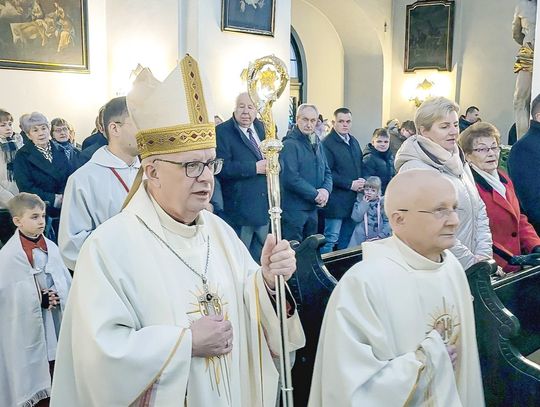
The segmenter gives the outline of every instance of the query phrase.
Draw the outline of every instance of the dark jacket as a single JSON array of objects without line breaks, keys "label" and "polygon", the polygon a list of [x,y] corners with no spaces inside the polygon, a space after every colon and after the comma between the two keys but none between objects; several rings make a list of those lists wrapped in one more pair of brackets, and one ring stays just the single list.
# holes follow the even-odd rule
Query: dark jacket
[{"label": "dark jacket", "polygon": [[106,137],[100,132],[96,132],[98,133],[91,134],[90,136],[83,140],[82,146],[82,150],[84,150],[89,147],[95,144],[100,145],[96,149],[105,145],[108,145],[108,141]]},{"label": "dark jacket", "polygon": [[371,176],[376,176],[381,179],[382,187],[382,194],[384,195],[387,186],[392,177],[395,175],[394,157],[389,148],[386,152],[381,152],[375,149],[375,148],[370,142],[366,147],[363,157],[364,178]]},{"label": "dark jacket", "polygon": [[467,128],[473,124],[465,119],[465,115],[464,117],[463,115],[459,117],[459,126],[460,132],[464,131]]},{"label": "dark jacket", "polygon": [[499,170],[499,176],[506,189],[506,197],[503,197],[490,186],[488,182],[471,167],[471,170],[480,195],[486,206],[486,211],[488,215],[493,240],[494,252],[494,258],[498,264],[507,272],[519,270],[519,267],[513,267],[508,265],[507,260],[497,254],[501,251],[509,256],[531,253],[533,249],[540,246],[540,239],[534,229],[528,221],[526,216],[520,212],[519,203],[515,193],[513,184],[506,174]]},{"label": "dark jacket", "polygon": [[539,202],[540,192],[540,123],[531,119],[529,131],[513,145],[510,151],[508,162],[508,166],[509,174],[514,184],[516,193],[524,213],[526,214],[530,223],[535,227],[536,231],[540,233],[540,206]]},{"label": "dark jacket", "polygon": [[333,129],[322,142],[325,154],[332,176],[333,188],[327,205],[325,209],[325,217],[331,219],[344,219],[350,217],[353,206],[355,202],[357,193],[350,189],[352,182],[363,176],[362,161],[362,150],[357,140],[351,135],[349,145],[339,136],[337,132]]},{"label": "dark jacket", "polygon": [[67,179],[72,171],[69,163],[63,151],[53,143],[51,143],[52,157],[52,163],[47,160],[31,141],[19,149],[14,161],[14,177],[20,191],[36,194],[47,204],[47,214],[51,216],[58,216],[61,209],[53,207],[56,194],[63,194]]},{"label": "dark jacket", "polygon": [[390,135],[390,145],[389,150],[395,158],[396,153],[399,149],[403,143],[407,138],[399,133],[391,132]]},{"label": "dark jacket", "polygon": [[318,193],[317,189],[324,188],[330,193],[332,192],[332,179],[331,172],[328,166],[322,145],[317,138],[317,142],[314,146],[310,143],[309,138],[300,132],[296,125],[287,135],[283,140],[283,148],[280,154],[280,158],[281,172],[280,176],[282,193],[282,206],[284,210],[316,210],[316,205],[315,198]]},{"label": "dark jacket", "polygon": [[70,165],[70,169],[71,173],[75,171],[79,167],[78,162],[79,164],[79,157],[82,151],[74,145],[68,141],[61,143],[54,140],[51,140],[52,143],[57,146],[60,150],[64,152],[64,153],[68,159]]},{"label": "dark jacket", "polygon": [[[217,147],[217,157],[224,159],[223,169],[218,176],[221,183],[225,218],[232,226],[260,226],[265,225],[269,222],[268,207],[268,200],[266,176],[256,173],[256,162],[260,160],[254,147],[244,134],[233,117],[216,127]],[[265,138],[264,126],[261,121],[255,119],[254,126],[261,141]]]}]

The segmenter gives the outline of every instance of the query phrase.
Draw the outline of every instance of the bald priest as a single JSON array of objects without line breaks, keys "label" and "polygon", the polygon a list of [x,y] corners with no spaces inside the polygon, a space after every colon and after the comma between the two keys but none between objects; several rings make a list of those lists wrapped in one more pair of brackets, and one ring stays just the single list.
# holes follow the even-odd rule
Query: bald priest
[{"label": "bald priest", "polygon": [[[258,266],[233,230],[217,217],[205,210],[212,195],[214,177],[223,164],[216,156],[215,125],[209,123],[197,62],[187,55],[162,84],[146,69],[139,74],[127,99],[130,115],[138,128],[137,139],[144,179],[136,178],[126,206],[121,213],[99,226],[82,247],[60,335],[51,405],[59,407],[103,406],[212,406],[275,407],[278,393],[278,375],[273,358],[278,354],[279,344],[278,320],[273,305],[274,276],[279,274],[288,279],[295,270],[295,255],[287,241],[274,242],[270,237],[266,240],[261,258],[262,266]],[[291,298],[288,327],[291,351],[304,345],[304,335]]]},{"label": "bald priest", "polygon": [[412,170],[398,175],[389,183],[386,194],[386,210],[394,235],[386,239],[362,244],[363,260],[348,271],[332,293],[325,314],[316,358],[309,407],[334,406],[388,407],[398,406],[480,407],[484,405],[482,384],[476,340],[472,300],[465,274],[459,262],[448,249],[454,245],[456,229],[458,224],[456,192],[452,183],[440,174],[427,170]]}]

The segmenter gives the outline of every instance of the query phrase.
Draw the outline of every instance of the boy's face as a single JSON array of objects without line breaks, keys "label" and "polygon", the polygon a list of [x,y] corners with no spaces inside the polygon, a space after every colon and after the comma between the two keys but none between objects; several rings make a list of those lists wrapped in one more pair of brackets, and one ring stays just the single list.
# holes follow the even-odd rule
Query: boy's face
[{"label": "boy's face", "polygon": [[12,122],[11,120],[1,120],[0,123],[0,137],[5,138],[10,137],[13,135],[13,131]]},{"label": "boy's face", "polygon": [[22,233],[27,236],[33,238],[37,237],[42,234],[45,228],[45,209],[38,206],[31,209],[26,209],[20,217],[13,217],[13,222]]},{"label": "boy's face", "polygon": [[386,152],[389,148],[389,137],[381,136],[377,136],[379,137],[374,138],[372,142],[372,144],[377,151],[382,152]]},{"label": "boy's face", "polygon": [[376,199],[378,196],[378,190],[375,188],[369,186],[364,188],[364,195],[366,199],[371,201],[372,200]]}]

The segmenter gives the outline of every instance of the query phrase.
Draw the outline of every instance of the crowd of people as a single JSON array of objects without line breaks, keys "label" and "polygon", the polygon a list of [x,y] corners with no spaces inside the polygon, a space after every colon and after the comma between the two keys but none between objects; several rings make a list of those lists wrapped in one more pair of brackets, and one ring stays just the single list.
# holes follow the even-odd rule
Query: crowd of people
[{"label": "crowd of people", "polygon": [[[269,240],[267,162],[260,149],[266,130],[257,116],[257,108],[246,92],[238,95],[231,118],[215,126],[200,113],[201,123],[191,123],[195,137],[176,137],[173,128],[186,129],[173,110],[153,114],[163,107],[149,104],[157,98],[139,98],[161,88],[144,89],[142,80],[127,97],[113,98],[99,110],[94,133],[77,146],[73,127],[63,118],[48,119],[37,111],[20,117],[20,132],[14,131],[12,114],[0,109],[0,241],[0,290],[4,313],[17,312],[17,324],[2,317],[0,326],[14,333],[0,345],[3,354],[34,337],[33,351],[13,352],[6,362],[9,372],[0,371],[3,405],[38,405],[48,400],[58,347],[62,349],[55,384],[57,405],[79,405],[81,400],[94,400],[94,405],[124,404],[156,397],[166,403],[178,396],[173,387],[182,382],[183,394],[196,405],[219,405],[222,395],[233,405],[246,405],[266,379],[253,377],[253,366],[241,357],[240,345],[251,351],[262,344],[256,321],[248,317],[255,307],[264,321],[264,349],[257,370],[272,371],[271,360],[275,352],[274,275],[290,276],[294,270],[294,255],[288,243],[321,232],[326,240],[321,253],[363,245],[364,261],[355,267],[363,273],[349,273],[331,300],[321,335],[310,404],[316,406],[344,397],[368,399],[401,374],[402,380],[387,400],[402,405],[426,356],[441,372],[455,370],[458,347],[463,368],[458,379],[447,390],[449,399],[466,396],[462,386],[478,382],[479,373],[471,308],[463,273],[451,272],[494,257],[502,274],[540,263],[539,176],[532,182],[528,163],[538,161],[535,139],[540,133],[540,96],[533,101],[531,129],[511,150],[508,174],[499,168],[501,137],[496,127],[479,119],[479,109],[472,105],[461,118],[457,104],[443,97],[426,100],[417,110],[414,121],[392,121],[374,130],[370,141],[363,149],[352,132],[353,113],[346,107],[335,109],[329,133],[324,130],[324,120],[314,104],[302,104],[296,110],[296,122],[284,137],[280,160],[282,243]],[[383,290],[422,292],[397,266],[389,267],[389,261],[406,263],[411,270],[441,270],[439,278],[421,280],[426,292],[435,292],[420,310],[410,303],[410,316],[427,313],[442,296],[457,305],[465,334],[460,340],[445,336],[436,323],[426,336],[422,322],[407,341],[393,344],[402,328],[396,321],[386,321],[369,304],[385,303]],[[325,358],[325,352],[354,347],[355,338],[334,334],[356,330],[375,351],[359,349],[357,355],[367,366],[360,387],[347,387],[345,356]],[[304,339],[293,300],[288,301],[292,350],[301,347]],[[179,379],[159,384],[151,379],[165,370],[175,371]],[[393,361],[396,370],[375,378],[383,361]],[[390,342],[377,346],[377,323],[384,327]],[[386,282],[402,280],[403,286],[383,287],[375,274],[384,271]],[[210,359],[213,394],[202,392]],[[241,388],[239,372],[252,378],[251,395]],[[136,368],[140,375],[126,387],[123,374]],[[339,317],[343,309],[357,310],[358,321]],[[174,273],[179,263],[190,273],[190,282]],[[76,361],[76,348],[89,354],[82,366]],[[327,386],[325,368],[339,371]],[[140,345],[155,341],[155,347],[141,355]],[[467,397],[477,403],[482,392],[470,391]],[[186,308],[194,292],[197,298],[194,311]],[[386,308],[388,318],[396,312],[401,303]],[[62,317],[68,325],[58,342]],[[427,393],[431,384],[426,381],[417,386]],[[184,355],[171,359],[171,347]],[[157,267],[161,274],[148,277],[148,272]],[[200,311],[200,320],[188,316]],[[440,277],[449,281],[442,289]],[[72,293],[66,304],[74,273]],[[24,318],[34,312],[39,318]],[[235,289],[234,296],[222,291]]]}]

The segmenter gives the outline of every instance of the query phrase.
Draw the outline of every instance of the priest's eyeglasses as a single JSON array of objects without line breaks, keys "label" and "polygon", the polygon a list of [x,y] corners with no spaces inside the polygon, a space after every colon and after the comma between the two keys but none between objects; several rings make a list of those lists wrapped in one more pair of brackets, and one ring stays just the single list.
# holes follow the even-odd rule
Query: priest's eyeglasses
[{"label": "priest's eyeglasses", "polygon": [[220,158],[215,159],[204,162],[198,161],[184,162],[180,162],[162,159],[154,159],[153,162],[160,161],[173,164],[178,165],[185,168],[186,176],[192,178],[198,178],[203,172],[205,167],[208,167],[211,172],[216,176],[222,169],[224,160]]},{"label": "priest's eyeglasses", "polygon": [[[459,210],[459,208],[447,209],[449,208],[440,208],[432,211],[422,210],[416,210],[416,212],[421,213],[425,213],[433,215],[436,219],[445,219],[449,218],[452,214],[456,213],[457,214]],[[398,211],[409,212],[407,211],[411,211],[407,209],[398,209]]]}]

